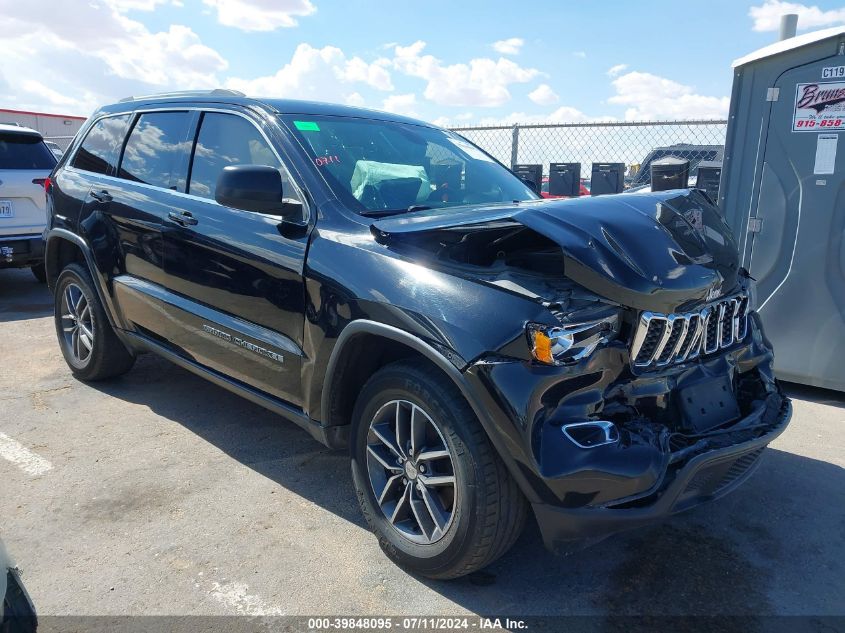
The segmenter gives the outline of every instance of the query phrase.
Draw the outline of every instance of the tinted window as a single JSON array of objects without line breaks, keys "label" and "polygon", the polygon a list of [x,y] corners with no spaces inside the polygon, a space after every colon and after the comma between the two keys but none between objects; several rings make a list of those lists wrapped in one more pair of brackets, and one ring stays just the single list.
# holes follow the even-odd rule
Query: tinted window
[{"label": "tinted window", "polygon": [[52,170],[56,163],[55,157],[46,146],[41,138],[32,134],[0,133],[0,169],[45,170]]},{"label": "tinted window", "polygon": [[111,175],[115,173],[119,154],[125,135],[130,115],[103,118],[93,125],[73,159],[73,167],[97,173]]},{"label": "tinted window", "polygon": [[[253,124],[239,116],[217,113],[204,113],[196,145],[190,174],[189,193],[199,196],[214,199],[217,179],[224,167],[231,165],[265,165],[280,168],[281,164],[265,139]],[[284,195],[288,198],[294,197],[295,193],[282,169]]]},{"label": "tinted window", "polygon": [[186,112],[157,112],[141,115],[133,129],[126,144],[119,172],[121,178],[165,188],[170,188],[177,170],[184,155],[190,149],[187,139],[190,120],[190,114]]}]

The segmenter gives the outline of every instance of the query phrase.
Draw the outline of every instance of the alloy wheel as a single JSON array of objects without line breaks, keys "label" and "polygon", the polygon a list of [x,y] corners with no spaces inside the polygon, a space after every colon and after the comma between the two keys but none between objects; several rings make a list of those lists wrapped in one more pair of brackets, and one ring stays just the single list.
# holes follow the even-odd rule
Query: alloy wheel
[{"label": "alloy wheel", "polygon": [[83,366],[90,359],[94,343],[94,329],[92,309],[82,289],[74,283],[70,283],[64,288],[61,307],[61,323],[64,342],[76,363]]},{"label": "alloy wheel", "polygon": [[403,537],[420,544],[433,544],[444,537],[452,523],[457,505],[457,491],[455,471],[452,456],[440,430],[430,416],[419,406],[404,400],[395,400],[387,403],[378,410],[370,423],[367,439],[367,467],[371,486],[380,509],[390,523]]}]

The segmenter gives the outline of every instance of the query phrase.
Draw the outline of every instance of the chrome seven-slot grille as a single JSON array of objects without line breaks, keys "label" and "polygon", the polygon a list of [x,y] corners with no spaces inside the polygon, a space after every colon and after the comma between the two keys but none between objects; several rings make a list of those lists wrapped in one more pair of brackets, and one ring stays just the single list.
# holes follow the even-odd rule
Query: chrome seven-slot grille
[{"label": "chrome seven-slot grille", "polygon": [[748,298],[743,295],[737,295],[709,304],[700,311],[665,315],[651,312],[642,312],[634,336],[631,352],[634,366],[640,368],[659,367],[690,360],[700,355],[715,353],[745,338],[747,331],[747,316]]}]

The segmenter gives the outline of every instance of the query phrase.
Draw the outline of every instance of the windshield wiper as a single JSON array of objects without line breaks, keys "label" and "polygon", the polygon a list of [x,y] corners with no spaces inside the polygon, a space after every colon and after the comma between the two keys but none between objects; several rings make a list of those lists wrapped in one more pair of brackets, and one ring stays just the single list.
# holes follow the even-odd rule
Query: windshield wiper
[{"label": "windshield wiper", "polygon": [[433,207],[426,205],[412,205],[404,209],[381,209],[360,211],[360,215],[366,217],[379,218],[394,215],[411,212],[427,210],[431,209]]},{"label": "windshield wiper", "polygon": [[[503,201],[476,203],[467,203],[457,204],[452,206],[434,207],[426,205],[412,205],[404,209],[385,209],[365,210],[358,213],[364,217],[379,218],[411,212],[427,210],[436,208],[441,209],[447,208],[452,209],[470,206],[491,206],[517,204],[526,201],[516,200],[503,200]],[[531,198],[530,202],[537,201]],[[542,200],[541,197],[536,200]]]}]

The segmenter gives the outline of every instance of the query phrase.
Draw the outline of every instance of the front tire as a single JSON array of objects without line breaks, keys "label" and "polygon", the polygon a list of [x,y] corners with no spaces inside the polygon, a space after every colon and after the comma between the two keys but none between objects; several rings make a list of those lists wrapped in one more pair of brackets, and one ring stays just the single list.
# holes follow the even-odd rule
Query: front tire
[{"label": "front tire", "polygon": [[117,337],[107,318],[88,271],[77,262],[67,266],[58,277],[54,298],[54,318],[59,344],[66,362],[75,376],[83,381],[96,381],[111,378],[127,372],[133,366],[135,358]]},{"label": "front tire", "polygon": [[485,567],[505,553],[521,533],[527,513],[527,502],[497,455],[475,415],[452,381],[433,367],[401,360],[378,371],[364,386],[355,406],[351,439],[352,472],[359,503],[366,520],[387,557],[408,570],[435,579],[457,578]]}]

